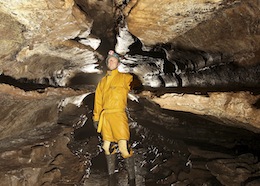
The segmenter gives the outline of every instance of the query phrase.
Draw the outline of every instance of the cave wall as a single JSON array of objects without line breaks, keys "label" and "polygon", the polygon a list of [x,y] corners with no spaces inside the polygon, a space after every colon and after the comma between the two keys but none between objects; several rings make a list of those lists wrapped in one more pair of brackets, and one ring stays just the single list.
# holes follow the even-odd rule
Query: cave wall
[{"label": "cave wall", "polygon": [[[141,41],[145,46],[150,47],[159,43],[171,43],[176,46],[181,46],[184,48],[193,48],[208,52],[220,52],[228,56],[232,56],[236,63],[244,65],[259,63],[259,35],[260,29],[259,25],[260,5],[258,0],[240,1],[213,0],[209,1],[195,0],[190,1],[186,0],[182,1],[176,1],[166,0],[158,2],[157,1],[139,0],[131,9],[127,18],[127,24],[130,32],[141,40]],[[148,6],[153,4],[156,6]]]},{"label": "cave wall", "polygon": [[[259,28],[260,2],[256,0],[242,1],[227,1],[223,0],[211,1],[203,1],[199,0],[189,1],[155,1],[141,0],[137,1],[131,1],[124,11],[126,18],[126,24],[130,32],[142,42],[142,49],[146,51],[163,51],[167,60],[163,62],[158,59],[151,59],[146,64],[144,59],[133,56],[127,57],[122,70],[132,72],[138,75],[143,84],[152,87],[184,87],[182,95],[178,89],[159,91],[159,97],[156,92],[152,97],[153,100],[164,108],[191,112],[203,115],[214,116],[223,120],[219,123],[239,126],[254,131],[258,131],[259,123],[259,108],[254,106],[259,100],[259,65],[260,59],[259,54]],[[138,61],[141,65],[133,66],[133,61]],[[163,93],[174,91],[173,95]]]},{"label": "cave wall", "polygon": [[101,40],[90,35],[93,22],[91,18],[86,16],[75,3],[73,0],[59,1],[47,1],[49,0],[32,1],[28,0],[22,1],[13,0],[8,2],[4,1],[0,1],[1,29],[1,53],[0,55],[1,73],[5,75],[11,76],[17,79],[21,78],[25,78],[39,82],[46,82],[50,84],[64,86],[69,78],[73,77],[76,72],[98,72],[95,64],[97,61],[95,50],[99,45]]},{"label": "cave wall", "polygon": [[[61,184],[74,184],[82,180],[86,166],[85,161],[71,153],[67,146],[72,139],[71,133],[82,118],[90,110],[80,107],[83,98],[89,93],[95,91],[84,84],[90,76],[85,76],[80,90],[66,89],[59,86],[68,86],[68,82],[78,74],[96,74],[92,78],[96,81],[100,76],[106,52],[114,47],[121,40],[115,37],[122,33],[121,39],[129,42],[122,46],[128,47],[134,42],[138,43],[140,48],[130,51],[122,61],[121,71],[130,72],[138,77],[142,85],[138,95],[155,103],[164,109],[184,111],[206,116],[224,126],[228,125],[246,129],[258,133],[260,128],[259,95],[260,27],[260,0],[212,0],[208,1],[200,0],[163,1],[147,0],[116,1],[50,0],[12,0],[8,1],[0,0],[0,77],[10,77],[14,79],[15,83],[0,85],[1,105],[5,105],[0,112],[0,148],[0,164],[1,168],[0,177],[5,185],[26,184],[36,185]],[[40,89],[36,88],[30,91],[21,88],[29,85],[28,83],[45,85]],[[125,54],[128,48],[120,48],[121,55]],[[23,84],[18,88],[14,87],[22,80]],[[77,105],[70,109],[70,101]],[[8,164],[9,160],[13,160],[13,167]],[[190,92],[184,88],[195,88]],[[220,92],[224,85],[225,89]],[[210,88],[211,92],[206,91]]]},{"label": "cave wall", "polygon": [[[85,172],[83,161],[80,157],[75,156],[67,146],[71,139],[71,134],[73,131],[73,127],[78,121],[79,115],[72,120],[66,119],[66,122],[63,122],[63,111],[72,104],[80,106],[82,99],[87,95],[86,91],[76,91],[66,88],[59,88],[39,89],[36,91],[27,91],[4,84],[0,84],[0,93],[2,109],[1,110],[0,144],[1,148],[0,153],[0,171],[1,185],[46,185],[55,184],[78,183],[82,178]],[[74,174],[76,171],[78,174]]]},{"label": "cave wall", "polygon": [[163,108],[171,110],[176,110],[194,113],[196,114],[209,116],[213,120],[218,121],[219,124],[224,125],[234,126],[238,126],[242,128],[246,128],[258,133],[259,131],[260,118],[259,116],[260,112],[255,104],[256,104],[260,97],[259,95],[256,96],[251,94],[250,92],[235,92],[225,93],[217,92],[213,92],[206,95],[199,95],[187,94],[183,95],[177,94],[165,94],[160,97],[152,97],[152,100],[159,104]]}]

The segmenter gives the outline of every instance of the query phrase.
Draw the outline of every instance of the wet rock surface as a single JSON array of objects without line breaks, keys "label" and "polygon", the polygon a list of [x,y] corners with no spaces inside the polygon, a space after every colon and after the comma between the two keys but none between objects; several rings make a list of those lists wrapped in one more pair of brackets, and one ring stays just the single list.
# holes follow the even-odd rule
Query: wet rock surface
[{"label": "wet rock surface", "polygon": [[[163,110],[157,105],[146,99],[139,99],[140,103],[130,102],[128,110],[131,130],[131,141],[135,154],[135,164],[137,185],[203,185],[235,185],[252,184],[256,183],[259,178],[259,163],[260,147],[258,143],[260,136],[248,131],[231,127],[221,126],[203,117],[188,113],[167,110]],[[82,184],[85,185],[107,185],[107,173],[105,156],[101,149],[101,138],[96,134],[91,122],[87,121],[84,126],[77,129],[74,134],[74,138],[69,147],[80,156],[85,158],[90,166]],[[118,153],[117,172],[116,173],[119,185],[127,185],[127,172],[126,172],[123,158]]]},{"label": "wet rock surface", "polygon": [[[141,0],[122,1],[96,0],[89,1],[79,0],[8,0],[0,0],[0,101],[2,108],[0,112],[0,185],[6,186],[13,185],[61,185],[107,185],[106,161],[101,148],[101,139],[92,126],[92,107],[94,87],[89,89],[89,85],[96,85],[101,76],[101,71],[105,70],[104,63],[107,51],[114,48],[121,55],[124,66],[121,70],[133,73],[138,81],[139,103],[129,101],[128,113],[132,135],[131,142],[135,152],[136,174],[137,185],[249,185],[259,185],[260,179],[259,172],[259,61],[260,57],[259,32],[259,0],[212,0],[208,1],[194,0],[169,1]],[[127,185],[127,175],[122,157],[118,155],[117,174],[119,185]]]},{"label": "wet rock surface", "polygon": [[[26,91],[6,85],[1,85],[2,104],[6,105],[5,109],[12,108],[12,104],[17,104],[17,108],[37,105],[38,111],[34,109],[36,116],[24,113],[24,121],[21,116],[15,123],[12,117],[1,115],[11,124],[3,130],[0,142],[1,148],[1,153],[0,165],[2,170],[0,175],[5,185],[23,184],[36,185],[107,185],[107,179],[106,160],[101,148],[101,137],[96,132],[92,124],[92,115],[94,94],[81,96],[88,91],[57,88],[39,89],[35,91]],[[151,101],[151,97],[140,93],[139,102],[129,101],[127,112],[131,129],[131,143],[135,153],[135,164],[137,185],[221,185],[250,185],[257,184],[259,180],[259,157],[260,151],[258,134],[242,129],[220,125],[210,118],[185,112],[168,110],[163,108]],[[118,153],[117,176],[119,185],[127,185],[127,175],[123,158]],[[79,95],[84,99],[83,104],[76,105],[82,100],[68,99]],[[51,113],[49,117],[50,122],[46,122],[48,110]],[[48,104],[53,109],[44,109]],[[17,130],[10,130],[14,126]],[[12,109],[11,113],[16,111]]]},{"label": "wet rock surface", "polygon": [[73,129],[73,123],[80,118],[77,114],[67,123],[59,122],[63,119],[62,112],[66,104],[73,105],[63,102],[68,98],[80,95],[85,91],[76,91],[66,88],[57,89],[53,88],[39,89],[36,91],[27,91],[7,85],[1,83],[1,89],[0,93],[2,109],[1,110],[1,120],[0,157],[0,175],[1,181],[0,185],[56,185],[77,184],[84,174],[84,164],[81,163],[82,160],[71,152],[67,146],[70,140]]}]

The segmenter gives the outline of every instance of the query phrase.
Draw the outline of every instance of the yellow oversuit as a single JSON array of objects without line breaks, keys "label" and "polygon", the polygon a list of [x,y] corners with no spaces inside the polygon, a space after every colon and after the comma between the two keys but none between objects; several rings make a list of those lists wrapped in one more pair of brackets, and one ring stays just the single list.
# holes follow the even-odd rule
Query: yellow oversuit
[{"label": "yellow oversuit", "polygon": [[98,85],[96,89],[94,106],[93,119],[95,121],[99,121],[98,126],[98,132],[101,132],[104,141],[115,142],[117,143],[118,141],[123,140],[129,141],[130,135],[129,129],[128,120],[125,110],[127,105],[127,96],[130,89],[130,84],[133,79],[132,75],[118,72],[116,68],[115,70],[109,71],[101,80]]}]

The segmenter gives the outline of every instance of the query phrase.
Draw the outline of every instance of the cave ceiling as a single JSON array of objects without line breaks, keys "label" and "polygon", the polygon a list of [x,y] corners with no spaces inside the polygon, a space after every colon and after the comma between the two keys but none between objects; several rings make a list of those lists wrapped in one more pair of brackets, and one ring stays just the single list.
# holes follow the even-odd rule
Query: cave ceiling
[{"label": "cave ceiling", "polygon": [[[259,1],[255,0],[245,1],[232,1],[221,0],[203,1],[199,0],[189,1],[177,1],[165,0],[160,2],[147,0],[117,1],[83,1],[79,0],[53,1],[42,0],[38,1],[19,1],[13,0],[8,2],[0,1],[1,35],[0,69],[2,76],[7,76],[21,81],[54,86],[73,86],[79,74],[86,74],[86,84],[95,85],[100,77],[97,75],[105,71],[103,62],[107,51],[112,48],[124,57],[120,68],[122,72],[129,72],[134,73],[144,87],[152,87],[156,91],[162,88],[169,88],[164,92],[169,91],[175,93],[182,87],[184,93],[192,86],[192,92],[204,93],[210,91],[248,91],[256,95],[250,103],[255,104],[258,100],[257,89],[259,89],[259,66],[260,50]],[[252,106],[251,109],[258,113],[258,109]]]},{"label": "cave ceiling", "polygon": [[[66,114],[74,118],[80,118],[81,123],[86,120],[81,107],[82,101],[94,92],[97,83],[106,70],[104,63],[107,52],[113,48],[122,58],[119,71],[133,73],[136,85],[132,99],[148,100],[162,109],[173,111],[181,111],[203,116],[221,125],[242,128],[256,133],[260,133],[260,77],[260,0],[160,0],[48,0],[0,0],[0,95],[2,108],[0,112],[1,123],[0,130],[1,157],[5,160],[14,154],[25,153],[37,155],[37,149],[49,149],[53,146],[59,146],[61,152],[67,154],[66,158],[74,162],[73,156],[66,152],[66,148],[61,145],[62,140],[66,141],[72,129],[74,120],[66,121]],[[54,181],[61,174],[71,174],[65,170],[58,173],[51,169]],[[39,177],[49,173],[50,169],[46,168],[37,169]],[[57,151],[48,157],[54,161],[60,160]],[[82,169],[74,167],[72,171],[78,171],[80,175],[76,179],[84,174]],[[18,168],[26,158],[15,163]],[[37,143],[30,152],[25,149]],[[15,151],[14,148],[23,146],[22,151]],[[42,182],[48,182],[48,175]],[[48,138],[48,143],[41,143]],[[12,170],[5,166],[6,171]],[[5,165],[1,159],[0,164]],[[45,165],[51,160],[46,160]],[[11,144],[7,143],[11,139]]]}]

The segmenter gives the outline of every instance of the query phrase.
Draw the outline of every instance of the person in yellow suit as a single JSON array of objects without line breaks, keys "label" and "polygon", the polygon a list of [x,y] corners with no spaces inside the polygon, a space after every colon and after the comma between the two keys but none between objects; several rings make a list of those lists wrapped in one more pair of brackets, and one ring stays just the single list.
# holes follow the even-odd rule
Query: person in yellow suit
[{"label": "person in yellow suit", "polygon": [[116,151],[116,147],[118,144],[118,148],[121,154],[124,159],[126,167],[128,174],[129,186],[135,186],[135,171],[134,166],[133,151],[129,148],[130,130],[129,132],[128,118],[125,110],[127,105],[127,101],[128,93],[130,90],[130,85],[133,79],[132,75],[124,73],[119,73],[118,68],[120,61],[118,54],[111,50],[110,50],[106,59],[106,63],[108,68],[107,74],[103,77],[96,88],[95,95],[93,117],[94,124],[97,129],[97,132],[101,133],[102,137],[103,143],[102,147],[105,153],[108,167],[109,181],[109,186],[116,185],[115,172]]}]

